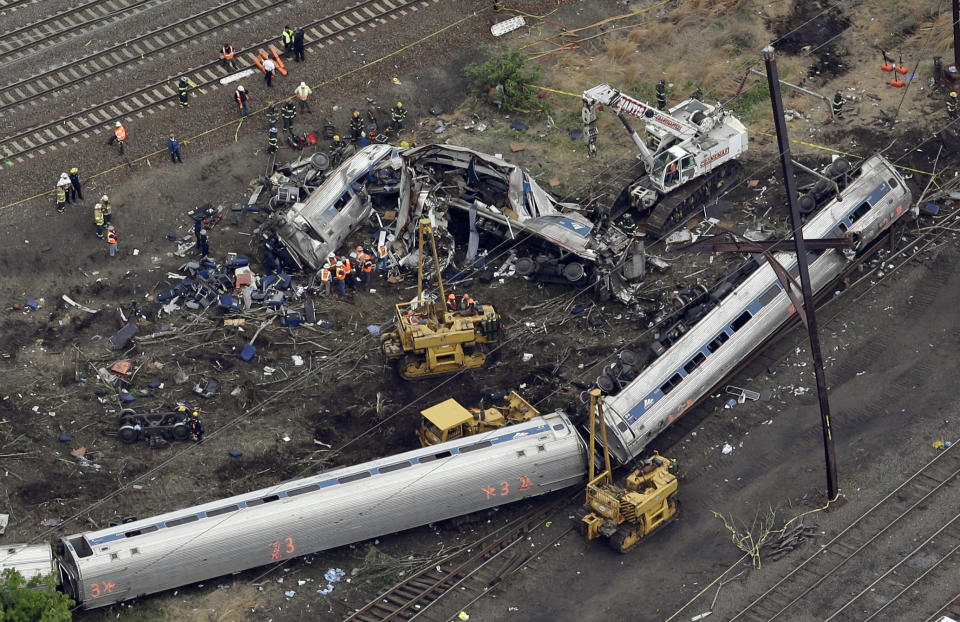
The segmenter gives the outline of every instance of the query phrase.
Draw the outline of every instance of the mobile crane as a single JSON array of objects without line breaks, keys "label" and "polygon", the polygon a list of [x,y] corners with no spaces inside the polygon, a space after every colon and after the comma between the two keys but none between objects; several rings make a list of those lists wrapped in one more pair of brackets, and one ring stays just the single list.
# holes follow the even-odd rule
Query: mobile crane
[{"label": "mobile crane", "polygon": [[[381,350],[403,380],[413,380],[482,367],[488,362],[486,347],[499,341],[502,326],[500,316],[492,305],[475,305],[471,308],[452,311],[447,308],[433,229],[430,219],[424,218],[419,221],[419,256],[417,298],[412,301],[396,305],[396,330],[381,336]],[[424,264],[427,238],[429,240],[437,276],[439,300],[428,300],[423,288]]]},{"label": "mobile crane", "polygon": [[[646,215],[646,233],[660,238],[674,225],[684,221],[694,210],[703,206],[738,179],[742,172],[742,166],[737,160],[747,149],[748,144],[746,127],[728,111],[693,98],[688,99],[664,112],[635,99],[605,83],[583,91],[581,115],[591,146],[597,137],[597,111],[606,105],[618,116],[639,151],[637,156],[644,164],[645,174],[633,181],[616,200],[611,216],[616,219],[632,207],[642,216]],[[646,143],[634,130],[625,114],[645,122]]]},{"label": "mobile crane", "polygon": [[[590,540],[604,536],[613,550],[625,553],[644,538],[673,518],[678,510],[676,462],[655,454],[642,462],[641,467],[628,475],[623,487],[614,483],[607,440],[607,428],[603,420],[601,390],[594,388],[589,395],[589,478],[587,483],[585,504],[576,515],[581,534]],[[601,429],[604,470],[597,476],[593,453],[595,449],[597,418]]]}]

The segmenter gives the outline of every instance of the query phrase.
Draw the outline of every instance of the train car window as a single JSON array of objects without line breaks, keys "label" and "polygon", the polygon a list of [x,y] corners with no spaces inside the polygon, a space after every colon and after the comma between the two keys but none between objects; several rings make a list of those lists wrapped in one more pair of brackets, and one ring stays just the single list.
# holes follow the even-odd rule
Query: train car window
[{"label": "train car window", "polygon": [[845,233],[848,229],[847,225],[843,222],[839,222],[837,227],[841,233]]},{"label": "train car window", "polygon": [[464,453],[469,452],[488,447],[492,445],[492,441],[486,440],[488,441],[483,441],[469,445],[461,447],[460,449],[460,453]]},{"label": "train car window", "polygon": [[735,332],[740,329],[748,323],[752,316],[749,311],[744,311],[733,321],[731,325],[731,329]]},{"label": "train car window", "polygon": [[367,478],[371,476],[370,471],[363,471],[361,472],[338,478],[338,483],[343,484]]},{"label": "train car window", "polygon": [[305,486],[288,491],[287,492],[287,497],[297,496],[303,494],[316,491],[320,487],[316,484],[313,484]]},{"label": "train car window", "polygon": [[158,530],[158,527],[155,525],[150,525],[140,529],[131,531],[124,533],[125,537],[129,538],[143,534],[153,532]]},{"label": "train car window", "polygon": [[683,378],[679,373],[675,373],[666,383],[660,387],[661,390],[664,395],[668,394],[670,391],[682,382]]},{"label": "train car window", "polygon": [[706,357],[702,352],[698,352],[693,358],[684,365],[684,371],[688,374],[695,370],[698,367],[705,361]]},{"label": "train car window", "polygon": [[799,264],[795,264],[788,269],[788,273],[792,278],[797,279],[799,276]]},{"label": "train car window", "polygon": [[251,499],[244,502],[247,508],[262,504],[263,500],[259,498],[255,498],[257,499]]},{"label": "train car window", "polygon": [[271,495],[266,497],[262,498],[262,502],[264,503],[268,503],[279,500],[279,495]]},{"label": "train car window", "polygon": [[870,211],[871,207],[869,203],[863,202],[849,217],[851,224],[854,223],[865,215]]},{"label": "train car window", "polygon": [[87,541],[82,536],[69,541],[73,548],[79,558],[83,558],[91,556],[93,552]]},{"label": "train car window", "polygon": [[707,349],[712,353],[719,349],[725,342],[729,340],[729,335],[726,334],[726,332],[720,332],[714,340],[707,344]]},{"label": "train car window", "polygon": [[166,521],[166,527],[173,527],[193,522],[198,520],[198,517],[195,515],[191,515],[168,521]]},{"label": "train car window", "polygon": [[617,425],[618,430],[622,432],[626,432],[627,431],[629,427],[626,423],[621,421]]},{"label": "train car window", "polygon": [[552,426],[555,431],[562,431],[567,427],[562,424],[554,424],[556,425]]},{"label": "train car window", "polygon": [[770,287],[760,296],[758,300],[761,306],[765,306],[771,302],[779,295],[781,291],[779,287],[775,284]]},{"label": "train car window", "polygon": [[410,466],[409,460],[404,462],[397,463],[381,467],[378,469],[381,474],[396,471]]},{"label": "train car window", "polygon": [[239,509],[237,505],[228,506],[205,512],[208,518],[232,512],[236,511]]},{"label": "train car window", "polygon": [[898,187],[898,183],[895,178],[889,178],[887,182],[891,188],[896,188]]}]

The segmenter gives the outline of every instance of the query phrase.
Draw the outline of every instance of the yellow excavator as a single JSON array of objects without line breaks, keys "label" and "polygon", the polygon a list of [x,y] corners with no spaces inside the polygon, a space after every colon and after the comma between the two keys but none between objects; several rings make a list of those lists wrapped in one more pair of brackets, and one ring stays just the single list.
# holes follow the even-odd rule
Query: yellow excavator
[{"label": "yellow excavator", "polygon": [[[381,336],[381,345],[384,355],[403,379],[413,380],[482,367],[488,362],[487,345],[498,343],[502,330],[501,319],[493,306],[475,304],[466,309],[448,310],[440,269],[434,233],[429,218],[419,221],[419,257],[417,291],[418,295],[413,302],[396,304],[396,330]],[[429,240],[437,276],[439,298],[433,301],[424,296],[423,280],[426,239]]]},{"label": "yellow excavator", "polygon": [[422,419],[419,435],[422,447],[424,447],[496,429],[508,424],[520,423],[540,415],[538,411],[516,392],[512,391],[490,408],[484,408],[482,401],[479,408],[466,408],[454,399],[449,399],[421,411]]},{"label": "yellow excavator", "polygon": [[[673,518],[678,510],[676,462],[655,454],[651,458],[644,460],[642,466],[628,475],[623,486],[614,484],[602,410],[601,390],[595,388],[590,392],[589,411],[590,439],[589,479],[587,484],[585,505],[576,515],[581,533],[589,539],[604,537],[615,551],[625,553],[647,536]],[[597,424],[601,428],[604,463],[604,470],[597,476],[594,456]]]}]

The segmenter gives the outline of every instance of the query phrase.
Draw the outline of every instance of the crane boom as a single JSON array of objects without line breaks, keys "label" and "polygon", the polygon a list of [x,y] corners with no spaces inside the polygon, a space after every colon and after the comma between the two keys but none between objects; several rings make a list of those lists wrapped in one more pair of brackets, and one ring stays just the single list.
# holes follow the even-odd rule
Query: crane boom
[{"label": "crane boom", "polygon": [[684,141],[694,138],[700,130],[697,126],[677,118],[637,100],[606,84],[602,84],[583,92],[582,98],[585,106],[591,107],[597,104],[606,105],[616,111],[636,118],[663,130],[674,136],[680,141]]}]

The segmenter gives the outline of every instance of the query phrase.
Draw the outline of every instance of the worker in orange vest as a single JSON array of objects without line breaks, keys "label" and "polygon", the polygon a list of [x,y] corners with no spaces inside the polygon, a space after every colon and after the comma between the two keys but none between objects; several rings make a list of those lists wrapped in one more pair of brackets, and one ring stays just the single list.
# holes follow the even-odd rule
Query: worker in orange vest
[{"label": "worker in orange vest", "polygon": [[108,242],[109,253],[111,257],[115,256],[118,250],[118,238],[115,229],[113,225],[107,226],[106,236],[107,244]]},{"label": "worker in orange vest", "polygon": [[454,312],[457,311],[458,306],[457,303],[457,298],[454,293],[450,293],[447,297],[447,305],[448,311]]},{"label": "worker in orange vest", "polygon": [[124,127],[120,121],[115,121],[115,128],[113,134],[109,140],[108,145],[114,144],[115,142],[119,144],[120,148],[120,153],[124,154],[124,142],[126,138],[126,132]]},{"label": "worker in orange vest", "polygon": [[374,263],[370,255],[364,252],[357,258],[360,260],[361,272],[362,270],[361,280],[365,288],[369,286],[373,270],[374,270]]},{"label": "worker in orange vest", "polygon": [[341,260],[346,276],[345,280],[347,285],[351,286],[351,289],[355,289],[356,279],[355,271],[350,258],[345,256],[341,258]]},{"label": "worker in orange vest", "polygon": [[467,311],[470,305],[472,299],[469,293],[464,293],[462,297],[461,296],[460,309],[463,311]]},{"label": "worker in orange vest", "polygon": [[347,274],[342,261],[337,261],[335,265],[335,271],[334,276],[336,280],[338,292],[341,296],[345,296],[345,282]]},{"label": "worker in orange vest", "polygon": [[318,273],[321,281],[321,292],[326,295],[330,295],[331,291],[331,267],[329,263],[325,263]]},{"label": "worker in orange vest", "polygon": [[379,273],[386,271],[388,264],[388,250],[386,244],[378,246],[377,251],[376,271]]}]

